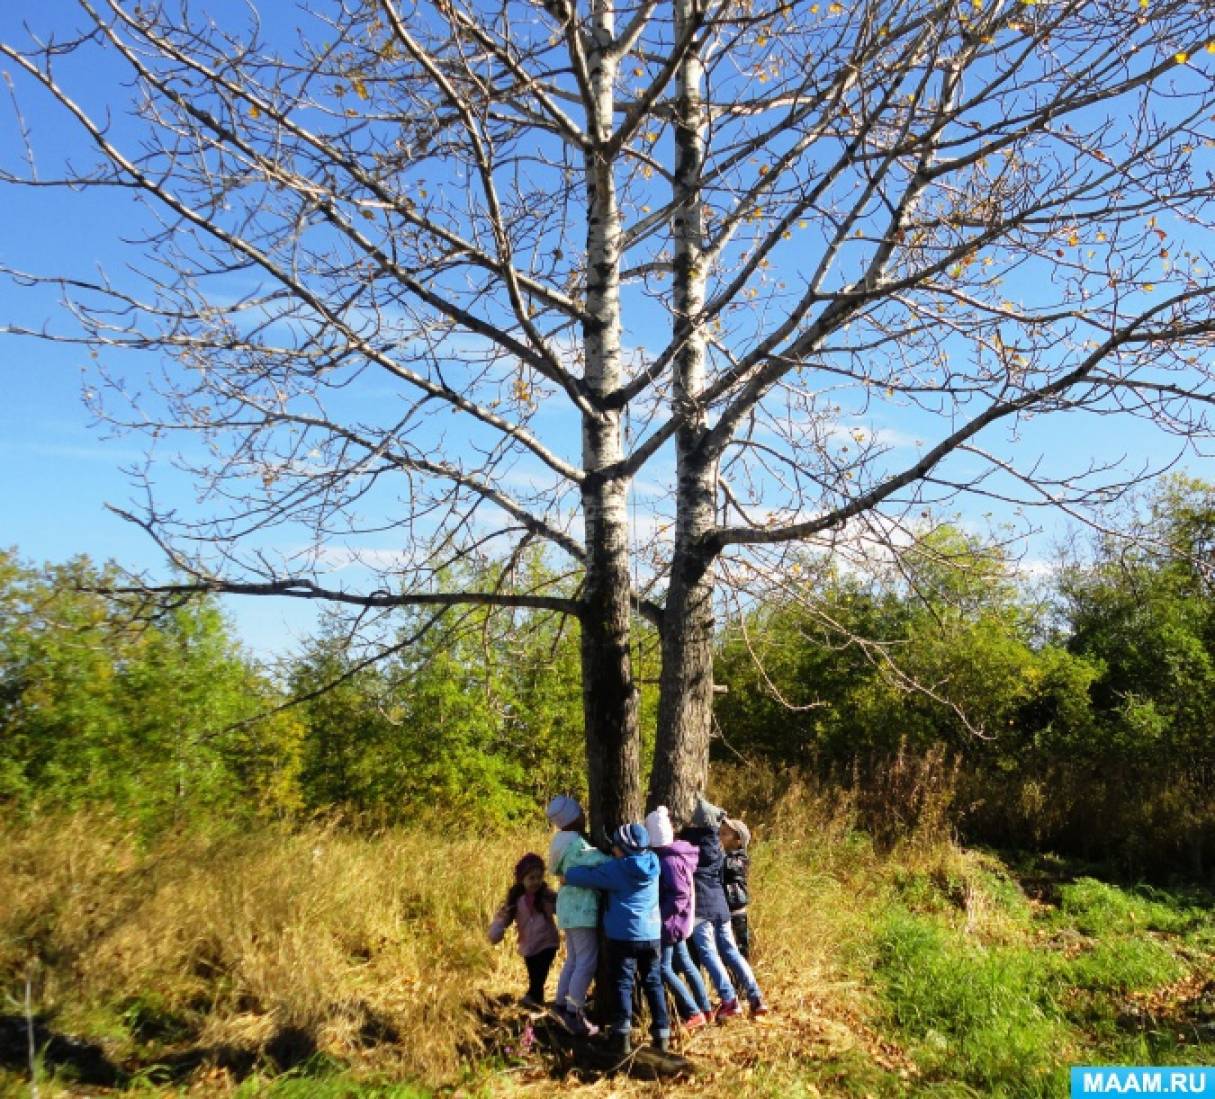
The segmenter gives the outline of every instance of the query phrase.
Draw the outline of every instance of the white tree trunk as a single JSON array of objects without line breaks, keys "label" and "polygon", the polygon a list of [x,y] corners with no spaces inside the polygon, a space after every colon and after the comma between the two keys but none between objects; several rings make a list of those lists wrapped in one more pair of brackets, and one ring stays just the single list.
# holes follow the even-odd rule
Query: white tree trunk
[{"label": "white tree trunk", "polygon": [[[593,830],[610,829],[637,816],[640,808],[640,774],[637,694],[632,675],[630,652],[631,595],[626,497],[627,481],[600,475],[622,459],[621,418],[619,409],[583,417],[583,500],[586,555],[581,639],[590,823]],[[588,120],[591,142],[585,161],[587,196],[587,315],[583,332],[587,388],[599,397],[612,392],[621,382],[620,254],[621,228],[612,160],[601,151],[612,132],[617,61],[608,48],[612,37],[611,4],[597,6],[588,61],[592,98]]]}]

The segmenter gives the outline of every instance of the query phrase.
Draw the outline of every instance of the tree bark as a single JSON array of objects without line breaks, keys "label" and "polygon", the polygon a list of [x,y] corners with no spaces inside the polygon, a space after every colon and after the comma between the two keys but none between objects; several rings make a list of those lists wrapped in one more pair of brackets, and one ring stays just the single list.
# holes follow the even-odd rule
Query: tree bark
[{"label": "tree bark", "polygon": [[[714,574],[711,556],[697,546],[695,535],[689,533],[676,548],[664,618],[657,739],[647,802],[649,807],[666,804],[675,820],[688,820],[697,794],[704,790],[707,780],[710,735],[712,724],[714,611],[713,606]],[[708,477],[702,476],[686,490],[704,497]]]},{"label": "tree bark", "polygon": [[[594,835],[637,817],[640,809],[640,761],[637,693],[632,674],[630,652],[631,601],[627,512],[627,480],[603,475],[622,458],[621,415],[617,409],[583,415],[582,431],[584,480],[582,488],[586,553],[581,640],[584,712],[589,796],[589,823]],[[587,197],[587,318],[583,325],[586,384],[596,398],[610,394],[621,382],[620,254],[621,225],[612,160],[604,150],[612,132],[617,61],[611,50],[613,22],[612,3],[602,0],[595,7],[588,49],[589,92],[588,113],[589,144],[585,157]]]},{"label": "tree bark", "polygon": [[[682,423],[676,435],[678,500],[674,550],[664,617],[657,738],[647,804],[667,804],[675,820],[686,819],[706,780],[713,697],[713,553],[704,543],[715,522],[716,460],[705,451],[706,415],[701,397],[705,383],[706,339],[701,315],[705,302],[704,226],[701,193],[706,118],[702,94],[704,74],[697,43],[693,43],[677,73],[673,236],[675,240],[673,320],[679,350],[673,362],[673,402]],[[700,14],[699,0],[679,0],[675,7],[675,37],[694,32]]]},{"label": "tree bark", "polygon": [[637,690],[633,681],[630,653],[630,594],[624,496],[614,487],[597,495],[584,494],[588,551],[581,635],[582,678],[589,798],[589,824],[596,837],[622,823],[638,818],[640,807],[640,773]]}]

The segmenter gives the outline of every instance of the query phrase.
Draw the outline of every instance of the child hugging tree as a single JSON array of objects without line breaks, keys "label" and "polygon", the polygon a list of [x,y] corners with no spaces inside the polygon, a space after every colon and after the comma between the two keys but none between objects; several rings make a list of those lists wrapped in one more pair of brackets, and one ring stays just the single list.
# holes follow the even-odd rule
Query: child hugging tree
[{"label": "child hugging tree", "polygon": [[742,957],[750,961],[750,931],[748,915],[749,897],[748,875],[750,858],[748,851],[751,838],[749,827],[741,820],[736,818],[727,818],[720,827],[720,841],[724,851],[723,883],[735,941]]},{"label": "child hugging tree", "polygon": [[646,817],[645,824],[653,850],[660,862],[659,902],[662,925],[661,969],[664,982],[674,997],[679,1015],[686,1031],[706,1025],[712,1018],[712,1009],[704,983],[689,954],[687,941],[692,932],[694,903],[694,876],[698,861],[698,848],[683,840],[676,839],[667,806],[659,806]]},{"label": "child hugging tree", "polygon": [[631,1039],[634,979],[640,975],[652,1018],[652,1037],[655,1048],[666,1052],[669,1042],[669,1021],[660,969],[659,860],[649,848],[650,840],[644,825],[636,822],[620,826],[611,836],[613,859],[595,867],[573,867],[565,873],[565,883],[600,889],[608,895],[604,923],[607,955],[615,991],[614,1017],[610,1039],[613,1050],[623,1056],[631,1052]]},{"label": "child hugging tree", "polygon": [[[595,890],[575,885],[567,881],[559,890],[556,909],[557,926],[565,935],[566,958],[559,975],[556,994],[556,1006],[564,1015],[568,1026],[575,1034],[592,1035],[598,1030],[586,1017],[585,1010],[588,988],[595,974],[598,956],[599,895]],[[609,858],[590,844],[584,836],[585,818],[579,802],[567,796],[559,795],[550,802],[546,810],[547,819],[557,830],[550,845],[549,862],[554,873],[561,877],[576,866],[598,866]]]},{"label": "child hugging tree", "polygon": [[715,1018],[722,1020],[743,1014],[730,975],[731,970],[738,979],[749,1002],[752,1015],[758,1017],[769,1013],[749,963],[739,952],[735,941],[723,881],[724,853],[719,836],[719,829],[726,817],[726,812],[700,796],[697,800],[691,825],[681,831],[681,837],[699,848],[699,859],[694,877],[696,897],[692,940],[698,959],[708,972],[721,1000]]}]

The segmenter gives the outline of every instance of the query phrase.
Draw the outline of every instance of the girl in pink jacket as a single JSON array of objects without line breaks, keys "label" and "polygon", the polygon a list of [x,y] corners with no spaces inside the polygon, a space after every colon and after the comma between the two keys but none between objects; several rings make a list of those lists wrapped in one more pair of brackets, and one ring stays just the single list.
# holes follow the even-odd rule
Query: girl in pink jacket
[{"label": "girl in pink jacket", "polygon": [[556,909],[556,895],[546,884],[544,860],[537,854],[527,853],[517,863],[514,870],[515,880],[508,892],[504,903],[496,913],[488,931],[490,941],[496,944],[502,941],[507,927],[513,922],[516,927],[519,951],[526,964],[529,980],[528,992],[520,999],[525,1006],[540,1009],[544,1007],[545,983],[557,951],[559,938],[554,916]]}]

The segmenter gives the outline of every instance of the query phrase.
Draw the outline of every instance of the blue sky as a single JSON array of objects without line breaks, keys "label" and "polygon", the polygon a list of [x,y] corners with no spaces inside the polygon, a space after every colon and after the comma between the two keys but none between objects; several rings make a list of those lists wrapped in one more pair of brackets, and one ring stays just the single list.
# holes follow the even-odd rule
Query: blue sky
[{"label": "blue sky", "polygon": [[[0,482],[5,506],[0,545],[15,546],[27,561],[61,560],[79,552],[164,575],[159,552],[145,534],[106,510],[106,503],[125,506],[132,492],[123,469],[140,461],[146,441],[140,437],[113,437],[92,421],[81,399],[82,388],[96,385],[95,368],[86,350],[23,337],[0,335]],[[139,213],[127,192],[64,195],[56,191],[7,188],[0,206],[0,261],[14,268],[45,272],[102,267],[119,274],[135,252],[119,242],[138,235]],[[1026,424],[1016,445],[1041,452],[1050,460],[1126,455],[1132,463],[1161,457],[1161,440],[1141,423],[1075,417],[1063,424],[1053,418]],[[258,653],[271,654],[292,648],[311,629],[316,611],[310,605],[280,600],[231,600],[228,605],[241,637]],[[59,308],[54,292],[17,288],[0,279],[0,321],[34,328],[57,323]],[[21,95],[45,172],[69,146],[59,110],[43,95]],[[917,437],[930,440],[941,427],[922,414],[866,424],[892,441],[902,460],[915,453]],[[16,0],[0,9],[0,35],[8,39],[24,14],[41,13],[45,4]],[[162,467],[156,476],[164,499],[189,505],[192,487]],[[109,355],[107,364],[136,383],[156,364],[139,357]],[[8,163],[17,147],[11,103],[0,98],[0,136]],[[1026,551],[1031,558],[1045,558],[1064,521],[1042,515],[1045,531]],[[100,67],[72,73],[73,86],[83,90],[103,86],[113,75]],[[1184,462],[1190,473],[1215,479],[1211,458],[1192,454]],[[966,518],[981,527],[986,510],[1001,518],[1002,507],[979,503]],[[661,517],[641,515],[637,538],[645,538]],[[645,496],[654,471],[644,471],[636,493]],[[576,442],[568,435],[563,450],[576,452]]]},{"label": "blue sky", "polygon": [[[139,463],[146,448],[142,436],[114,436],[105,426],[95,423],[83,400],[83,390],[96,384],[95,366],[86,349],[0,333],[0,498],[4,500],[0,545],[16,548],[23,559],[33,563],[56,562],[81,553],[98,562],[112,559],[128,567],[165,575],[162,554],[143,531],[113,514],[105,505],[128,506],[133,491],[123,470]],[[112,266],[126,258],[114,244],[123,231],[129,196],[108,194],[73,195],[70,202],[55,191],[8,188],[0,208],[0,261],[15,268],[45,272],[76,267],[83,252],[96,266]],[[268,657],[292,650],[315,626],[316,607],[296,601],[228,599],[224,602],[241,638],[252,651]],[[0,319],[32,328],[55,324],[60,309],[55,292],[17,288],[0,279]],[[41,133],[54,132],[55,113],[30,111],[27,122]],[[132,355],[125,369],[137,378],[150,364]],[[0,111],[0,133],[10,133],[7,103]]]}]

